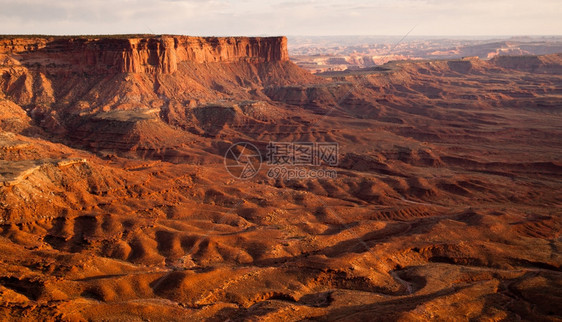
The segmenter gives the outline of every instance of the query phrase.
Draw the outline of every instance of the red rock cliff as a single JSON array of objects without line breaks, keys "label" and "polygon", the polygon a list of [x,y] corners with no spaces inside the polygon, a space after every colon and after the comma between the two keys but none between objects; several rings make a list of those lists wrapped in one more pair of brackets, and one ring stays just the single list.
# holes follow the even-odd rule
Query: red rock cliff
[{"label": "red rock cliff", "polygon": [[288,60],[287,39],[283,37],[198,37],[165,35],[160,36],[110,36],[90,37],[86,36],[68,37],[7,37],[0,39],[0,58],[10,56],[12,64],[19,64],[48,70],[62,67],[72,72],[95,73],[127,72],[136,73],[172,73],[177,70],[177,64],[183,61],[188,61],[200,63],[215,62],[241,62],[258,63]]}]

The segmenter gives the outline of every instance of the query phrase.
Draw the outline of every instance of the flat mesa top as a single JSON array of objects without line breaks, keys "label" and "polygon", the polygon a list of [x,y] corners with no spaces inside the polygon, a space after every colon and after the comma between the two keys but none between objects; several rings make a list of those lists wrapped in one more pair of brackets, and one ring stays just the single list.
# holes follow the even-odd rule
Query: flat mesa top
[{"label": "flat mesa top", "polygon": [[198,38],[209,39],[232,38],[258,38],[262,39],[285,38],[285,36],[267,36],[263,37],[259,36],[195,36],[188,35],[168,34],[129,34],[85,35],[52,35],[30,34],[13,35],[7,34],[0,34],[0,40],[5,39],[20,39],[24,38],[35,39],[39,38],[50,39],[120,39],[143,38],[147,39],[169,37],[181,37]]}]

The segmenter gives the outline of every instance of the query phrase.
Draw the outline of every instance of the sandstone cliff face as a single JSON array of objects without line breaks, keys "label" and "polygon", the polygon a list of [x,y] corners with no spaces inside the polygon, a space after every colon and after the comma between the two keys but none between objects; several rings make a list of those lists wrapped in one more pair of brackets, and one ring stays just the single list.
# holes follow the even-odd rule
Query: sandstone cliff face
[{"label": "sandstone cliff face", "polygon": [[101,74],[118,72],[171,74],[176,71],[178,63],[185,61],[199,63],[220,62],[224,63],[239,62],[260,63],[267,62],[288,61],[287,41],[286,37],[268,37],[264,38],[256,37],[206,37],[172,36],[158,36],[83,37],[28,37],[24,38],[8,37],[0,40],[0,58],[4,65],[21,65],[38,68],[48,72],[54,69],[89,74]]}]

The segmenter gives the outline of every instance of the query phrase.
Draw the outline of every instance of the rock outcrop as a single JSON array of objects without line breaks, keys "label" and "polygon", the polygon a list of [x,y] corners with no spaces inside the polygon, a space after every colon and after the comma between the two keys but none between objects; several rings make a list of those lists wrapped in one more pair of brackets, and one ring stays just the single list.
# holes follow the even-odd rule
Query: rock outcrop
[{"label": "rock outcrop", "polygon": [[164,35],[160,36],[150,35],[125,35],[121,36],[80,36],[76,37],[34,36],[23,37],[9,36],[0,39],[0,60],[7,64],[41,68],[46,71],[55,69],[90,74],[101,74],[117,72],[170,74],[176,71],[178,63],[184,61],[199,63],[221,62],[225,63],[238,62],[262,63],[267,62],[288,61],[287,38],[281,37],[199,37]]}]

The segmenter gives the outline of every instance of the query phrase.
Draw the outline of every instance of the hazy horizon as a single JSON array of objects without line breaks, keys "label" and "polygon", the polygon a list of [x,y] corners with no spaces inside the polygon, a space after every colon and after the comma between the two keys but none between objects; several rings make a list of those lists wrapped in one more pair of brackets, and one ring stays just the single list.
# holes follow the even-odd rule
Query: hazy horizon
[{"label": "hazy horizon", "polygon": [[[284,36],[288,38],[335,38],[340,37],[389,38],[401,38],[405,35],[365,34],[352,34],[344,35],[328,34],[318,35],[296,34],[254,34],[236,35],[232,34],[217,35],[213,34],[203,35],[180,33],[153,33],[133,32],[131,33],[70,33],[66,34],[46,33],[0,33],[0,36],[48,36],[61,37],[84,36],[117,36],[140,35],[151,35],[155,36],[164,35],[175,35],[201,37],[241,37],[245,36],[252,37],[279,37]],[[534,39],[541,38],[562,38],[562,33],[560,34],[528,35],[524,34],[502,35],[414,35],[409,34],[405,40],[412,39],[445,39],[474,40],[491,40],[498,39],[521,38],[530,38]]]}]

